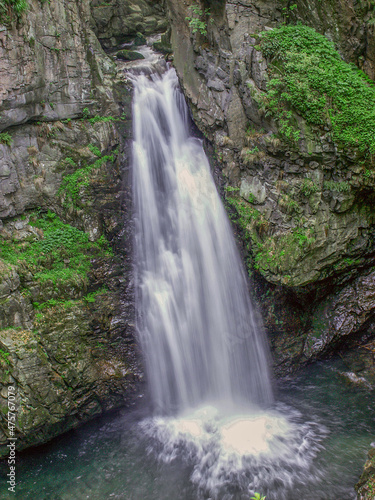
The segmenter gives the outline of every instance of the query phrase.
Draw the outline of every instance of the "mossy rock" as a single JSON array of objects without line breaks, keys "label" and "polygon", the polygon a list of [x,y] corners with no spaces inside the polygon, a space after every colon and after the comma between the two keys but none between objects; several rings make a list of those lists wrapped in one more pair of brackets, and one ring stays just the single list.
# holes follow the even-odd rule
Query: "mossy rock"
[{"label": "mossy rock", "polygon": [[135,51],[124,50],[121,50],[116,53],[116,57],[121,60],[128,61],[132,61],[144,59],[146,58],[140,53]]},{"label": "mossy rock", "polygon": [[158,41],[153,43],[153,49],[166,55],[174,53],[171,46],[167,44],[164,44],[160,41]]},{"label": "mossy rock", "polygon": [[145,36],[141,33],[138,32],[136,35],[135,40],[134,38],[133,46],[138,46],[145,45],[147,44],[147,40]]}]

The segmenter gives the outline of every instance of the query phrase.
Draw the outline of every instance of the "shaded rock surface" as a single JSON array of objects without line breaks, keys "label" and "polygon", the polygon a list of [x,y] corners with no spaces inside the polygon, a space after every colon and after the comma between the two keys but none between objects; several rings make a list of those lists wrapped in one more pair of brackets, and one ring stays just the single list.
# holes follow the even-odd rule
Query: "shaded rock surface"
[{"label": "shaded rock surface", "polygon": [[92,0],[91,5],[92,20],[91,24],[100,41],[105,48],[111,48],[136,37],[138,33],[149,35],[166,31],[168,25],[166,17],[164,12],[162,0],[150,1],[152,0],[111,0],[107,2],[103,2],[99,0]]},{"label": "shaded rock surface", "polygon": [[[31,1],[29,10],[22,20],[0,27],[0,62],[0,129],[12,136],[8,144],[0,143],[0,456],[7,453],[8,428],[6,419],[8,387],[15,387],[17,416],[16,433],[18,450],[41,443],[106,411],[123,406],[133,395],[142,376],[134,339],[134,313],[131,253],[131,202],[128,162],[131,133],[131,87],[104,53],[89,24],[91,17],[89,2],[64,1],[50,4]],[[69,241],[65,235],[70,233],[80,237],[83,243],[78,247],[75,238]],[[63,232],[58,225],[65,224]]]}]

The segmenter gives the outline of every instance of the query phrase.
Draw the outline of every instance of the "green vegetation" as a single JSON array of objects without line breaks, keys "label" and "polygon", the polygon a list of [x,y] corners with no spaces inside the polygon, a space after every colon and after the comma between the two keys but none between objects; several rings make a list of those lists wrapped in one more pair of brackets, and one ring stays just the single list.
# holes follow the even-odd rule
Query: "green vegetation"
[{"label": "green vegetation", "polygon": [[22,15],[28,8],[28,4],[26,0],[0,0],[0,23],[10,23],[12,17],[13,12],[19,20]]},{"label": "green vegetation", "polygon": [[251,500],[266,500],[266,496],[260,494],[256,492],[252,498],[251,496]]},{"label": "green vegetation", "polygon": [[[203,18],[210,16],[210,9],[205,9],[204,11],[197,5],[193,5],[189,7],[191,15],[186,17],[186,19],[189,23],[189,27],[191,28],[193,34],[198,32],[203,35],[207,35],[207,23]],[[213,21],[211,18],[211,22]]]},{"label": "green vegetation", "polygon": [[99,157],[101,157],[101,152],[99,148],[98,147],[91,144],[89,144],[88,147],[89,150],[94,154]]},{"label": "green vegetation", "polygon": [[[83,190],[87,189],[89,186],[93,171],[100,168],[104,164],[109,161],[114,162],[115,156],[113,155],[107,155],[100,158],[90,165],[87,165],[77,170],[72,174],[65,176],[61,184],[58,194],[60,195],[65,194],[65,199],[63,206],[66,208],[70,206],[77,207],[79,197]],[[94,147],[96,151],[100,153],[99,149]]]},{"label": "green vegetation", "polygon": [[290,196],[287,194],[282,194],[279,200],[279,205],[283,207],[286,211],[287,214],[291,215],[295,214],[299,214],[301,211],[300,205]]},{"label": "green vegetation", "polygon": [[6,144],[6,145],[10,146],[13,141],[13,140],[10,134],[6,132],[2,132],[4,133],[0,133],[0,143]]},{"label": "green vegetation", "polygon": [[324,181],[323,186],[323,190],[335,191],[343,193],[347,193],[351,190],[349,183],[344,181],[339,182],[331,181]]},{"label": "green vegetation", "polygon": [[[40,310],[51,307],[54,307],[58,305],[62,305],[67,309],[73,306],[74,305],[74,301],[70,300],[50,299],[47,301],[42,303],[36,302],[33,303],[33,307],[36,309]],[[42,313],[37,313],[36,315],[36,319],[40,320],[44,317]]]},{"label": "green vegetation", "polygon": [[88,119],[90,116],[90,112],[88,108],[87,107],[83,109],[82,114],[84,120]]},{"label": "green vegetation", "polygon": [[266,91],[258,97],[267,112],[278,121],[281,135],[289,141],[297,140],[299,136],[293,109],[310,124],[321,127],[329,123],[333,139],[344,148],[349,149],[354,148],[367,156],[375,154],[375,88],[372,81],[359,69],[344,62],[330,41],[310,27],[300,25],[294,26],[289,25],[261,33],[260,49],[269,61],[271,77]]},{"label": "green vegetation", "polygon": [[[21,242],[5,240],[0,241],[0,255],[5,262],[17,266],[19,274],[31,273],[36,281],[40,283],[51,282],[56,286],[79,286],[87,281],[87,274],[91,267],[91,258],[100,257],[110,254],[107,241],[103,238],[96,242],[90,242],[88,234],[72,226],[63,223],[55,213],[49,211],[41,216],[35,213],[30,217],[30,224],[39,230],[41,237],[36,236]],[[36,307],[41,306],[36,303]]]},{"label": "green vegetation", "polygon": [[92,292],[83,297],[83,300],[87,303],[94,303],[96,299],[97,296],[103,294],[107,293],[108,289],[106,287],[102,287],[102,288],[94,292]]},{"label": "green vegetation", "polygon": [[298,261],[302,259],[306,254],[311,244],[315,242],[312,230],[303,228],[295,228],[288,232],[278,235],[268,236],[260,246],[258,243],[258,251],[255,256],[255,268],[262,272],[269,271],[275,274],[282,273],[282,274],[293,269]]},{"label": "green vegetation", "polygon": [[[308,252],[310,247],[315,241],[314,231],[312,228],[298,227],[282,233],[269,234],[269,222],[260,212],[240,197],[236,196],[227,196],[226,201],[236,210],[236,216],[232,217],[236,223],[245,233],[245,239],[248,243],[248,249],[252,251],[253,261],[248,260],[248,272],[251,273],[253,267],[263,274],[270,272],[274,274],[283,274],[286,283],[292,281],[291,271],[295,268],[297,262],[303,259]],[[287,212],[291,214],[295,212],[298,214],[300,207],[296,202],[288,197],[285,201],[285,205]],[[226,188],[228,193],[237,188]]]},{"label": "green vegetation", "polygon": [[82,114],[82,118],[83,120],[87,120],[90,124],[101,123],[106,123],[119,120],[119,118],[116,118],[112,116],[104,116],[96,115],[92,117],[90,117],[90,112],[88,108],[87,107],[83,109]]},{"label": "green vegetation", "polygon": [[319,191],[319,187],[313,180],[309,178],[305,178],[301,187],[301,192],[302,192],[304,196],[308,197],[313,194]]},{"label": "green vegetation", "polygon": [[90,124],[101,123],[106,123],[119,120],[112,116],[103,116],[95,115],[95,116],[88,119],[88,120]]},{"label": "green vegetation", "polygon": [[5,363],[9,365],[11,364],[8,358],[10,353],[5,351],[1,349],[0,350],[0,362],[1,360],[5,361]]}]

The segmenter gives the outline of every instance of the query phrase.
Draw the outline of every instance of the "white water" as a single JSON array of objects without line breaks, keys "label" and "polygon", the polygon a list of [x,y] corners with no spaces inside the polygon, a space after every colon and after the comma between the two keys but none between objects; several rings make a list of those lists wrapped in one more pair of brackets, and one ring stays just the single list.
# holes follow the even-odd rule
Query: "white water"
[{"label": "white water", "polygon": [[255,491],[272,492],[269,498],[286,499],[296,480],[314,481],[316,476],[311,467],[324,431],[313,423],[298,423],[292,418],[293,410],[279,411],[268,409],[273,401],[267,354],[261,324],[251,305],[246,277],[227,217],[216,189],[201,141],[189,135],[187,110],[174,69],[170,69],[161,75],[134,75],[134,200],[136,223],[135,254],[137,289],[136,303],[138,314],[137,328],[144,356],[150,393],[157,416],[146,420],[141,425],[141,433],[152,438],[150,449],[161,461],[186,460],[192,467],[191,479],[203,496],[208,493],[213,498],[236,498],[228,492],[233,488],[250,493]]},{"label": "white water", "polygon": [[182,411],[209,401],[222,402],[226,408],[257,403],[268,404],[273,400],[266,351],[249,296],[245,274],[226,215],[215,186],[201,141],[189,136],[187,107],[178,88],[178,81],[174,70],[170,69],[160,77],[154,75],[152,80],[143,75],[136,77],[134,103],[134,197],[136,220],[136,251],[135,255],[138,285],[137,309],[139,313],[138,330],[145,358],[150,392],[157,410],[166,413],[175,410]]}]

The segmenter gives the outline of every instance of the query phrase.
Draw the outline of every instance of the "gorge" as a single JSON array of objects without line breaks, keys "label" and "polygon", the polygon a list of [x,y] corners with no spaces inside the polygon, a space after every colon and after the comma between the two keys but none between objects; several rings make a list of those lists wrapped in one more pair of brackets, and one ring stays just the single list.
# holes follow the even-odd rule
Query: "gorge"
[{"label": "gorge", "polygon": [[[203,140],[218,189],[229,213],[247,268],[254,300],[259,306],[270,345],[282,403],[290,408],[273,408],[294,428],[294,457],[303,433],[309,436],[306,454],[308,479],[301,464],[292,464],[299,478],[284,490],[268,478],[270,489],[261,482],[252,488],[274,498],[324,498],[325,490],[335,498],[356,498],[353,489],[373,439],[371,390],[375,381],[373,362],[373,165],[372,161],[373,41],[371,2],[284,2],[266,1],[174,2],[118,1],[108,4],[66,1],[52,4],[29,1],[28,10],[18,15],[9,8],[1,29],[1,90],[0,239],[1,447],[5,455],[8,435],[5,416],[7,386],[14,384],[17,389],[18,422],[17,427],[18,450],[45,442],[109,410],[132,403],[134,394],[143,393],[143,368],[134,328],[137,314],[156,329],[155,307],[135,308],[134,297],[133,235],[140,218],[133,218],[131,182],[132,161],[132,83],[123,71],[129,65],[114,57],[121,46],[136,51],[145,36],[166,32],[158,46],[172,59],[194,122],[203,135],[190,141],[196,146],[187,155],[202,158],[198,143]],[[207,374],[218,373],[216,385],[232,396],[234,387],[251,378],[255,388],[266,376],[267,362],[247,346],[225,360],[228,338],[213,333],[219,330],[239,329],[251,323],[241,307],[245,293],[234,294],[232,285],[220,293],[214,268],[219,267],[230,280],[237,273],[214,261],[225,246],[210,247],[207,231],[201,228],[201,237],[184,243],[192,250],[204,236],[204,270],[191,276],[215,290],[210,316],[199,324],[203,299],[185,292],[192,284],[187,271],[185,286],[176,273],[178,303],[190,300],[185,312],[175,312],[171,330],[185,338],[186,311],[194,310],[194,331],[213,328],[211,335],[193,338],[191,356],[174,364],[176,385],[171,387],[169,402],[157,396],[164,375],[160,365],[158,375],[151,377],[147,359],[145,365],[151,396],[164,409],[172,404],[186,409],[206,399],[196,395],[188,404],[176,401],[186,376],[207,393]],[[168,415],[156,424],[144,410],[139,420],[132,409],[107,422],[108,435],[120,436],[119,421],[128,434],[126,447],[139,438],[145,449],[164,437],[170,453],[154,448],[153,453],[169,464],[180,435],[166,436]],[[340,394],[333,414],[318,415],[284,394],[298,381],[314,394],[320,377],[326,387]],[[190,442],[193,463],[176,468],[186,499],[215,492],[207,486],[210,477],[199,458],[207,452]],[[347,453],[357,466],[345,485],[326,478],[313,485],[325,467],[317,462],[322,445],[326,451],[325,468]],[[228,430],[212,409],[206,409],[205,442],[215,456],[223,457],[215,428],[219,419],[221,436]],[[127,498],[138,491],[138,498],[168,498],[174,489],[138,490],[135,483],[122,494],[120,478],[112,471],[118,493]],[[163,196],[150,215],[165,217],[172,226],[182,217]],[[251,481],[222,466],[225,485],[232,478],[233,495],[243,495]],[[199,342],[204,342],[219,355],[195,365]],[[164,152],[168,145],[162,133],[179,128],[160,118],[157,142]],[[339,365],[321,365],[322,375],[304,365],[339,354]],[[331,449],[325,444],[342,431],[345,420],[350,442]],[[372,463],[369,459],[362,492],[363,498],[371,498]],[[146,460],[139,451],[125,455],[126,466]],[[25,454],[23,495],[32,490]],[[139,191],[147,207],[152,207],[152,196],[145,185]],[[127,419],[147,422],[141,431],[133,431]],[[99,487],[90,491],[91,497],[103,498],[110,492]],[[152,350],[156,361],[176,345]],[[233,301],[229,320],[219,303]],[[217,224],[226,224],[223,209],[216,209]],[[164,255],[167,274],[173,269],[171,254]],[[225,263],[236,261],[235,250],[223,256]],[[338,413],[352,411],[333,429]],[[359,439],[354,432],[356,418],[364,433]],[[182,174],[185,191],[192,178],[186,172]],[[77,485],[75,498],[87,493],[84,486]],[[203,366],[213,366],[215,358],[223,368],[202,370]],[[176,248],[167,230],[164,244]],[[323,389],[313,404],[326,400]],[[168,285],[149,298],[166,294]],[[198,420],[191,414],[181,426]],[[300,479],[305,478],[308,490],[301,490]],[[269,424],[277,429],[279,421],[270,419]],[[192,265],[183,260],[175,268]],[[201,23],[194,33],[194,19]],[[159,260],[155,270],[163,272]]]}]

